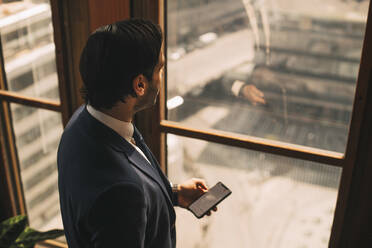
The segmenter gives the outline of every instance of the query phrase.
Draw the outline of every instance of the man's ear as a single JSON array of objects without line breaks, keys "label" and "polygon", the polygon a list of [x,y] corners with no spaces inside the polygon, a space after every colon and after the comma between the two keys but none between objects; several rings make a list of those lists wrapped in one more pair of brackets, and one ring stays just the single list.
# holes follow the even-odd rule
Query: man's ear
[{"label": "man's ear", "polygon": [[138,96],[142,96],[144,95],[147,88],[147,81],[146,77],[142,74],[140,74],[134,78],[133,83],[133,89],[137,97]]}]

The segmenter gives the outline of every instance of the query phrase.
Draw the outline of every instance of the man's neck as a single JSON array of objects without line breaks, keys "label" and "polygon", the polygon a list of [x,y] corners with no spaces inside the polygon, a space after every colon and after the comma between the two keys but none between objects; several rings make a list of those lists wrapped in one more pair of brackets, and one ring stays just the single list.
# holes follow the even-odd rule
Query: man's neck
[{"label": "man's neck", "polygon": [[135,113],[131,104],[125,103],[118,103],[118,104],[110,109],[101,109],[100,111],[116,119],[127,122],[132,122],[134,114]]}]

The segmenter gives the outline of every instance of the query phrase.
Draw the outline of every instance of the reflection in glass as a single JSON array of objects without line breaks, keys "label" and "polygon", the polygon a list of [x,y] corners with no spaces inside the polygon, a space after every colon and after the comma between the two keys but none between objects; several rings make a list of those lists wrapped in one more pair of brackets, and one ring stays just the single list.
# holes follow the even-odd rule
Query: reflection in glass
[{"label": "reflection in glass", "polygon": [[0,30],[5,71],[6,73],[8,90],[14,91],[24,95],[59,100],[58,87],[58,83],[55,59],[55,48],[53,40],[53,29],[51,17],[51,10],[48,0],[44,1],[14,1],[0,4]]},{"label": "reflection in glass", "polygon": [[241,247],[270,248],[327,247],[330,235],[339,183],[341,175],[341,168],[289,158],[278,156],[191,139],[168,134],[167,138],[168,148],[168,173],[170,180],[174,183],[180,183],[192,177],[197,177],[206,179],[208,185],[212,186],[220,181],[232,190],[232,194],[218,206],[218,211],[211,216],[201,219],[196,219],[194,215],[186,210],[177,208],[177,248],[195,248],[199,247],[212,248]]},{"label": "reflection in glass", "polygon": [[360,58],[369,1],[322,1],[318,0],[304,1],[278,0],[234,0],[230,1],[216,0],[170,0],[167,5],[167,74],[168,101],[173,101],[175,97],[182,98],[182,104],[168,108],[168,119],[190,125],[196,128],[212,128],[344,153],[345,149]]},{"label": "reflection in glass", "polygon": [[40,229],[62,228],[62,222],[60,218],[59,199],[57,184],[57,151],[59,140],[63,130],[60,113],[25,106],[16,104],[11,104],[11,110],[18,157],[20,163],[21,175],[26,203],[27,212],[31,226]]}]

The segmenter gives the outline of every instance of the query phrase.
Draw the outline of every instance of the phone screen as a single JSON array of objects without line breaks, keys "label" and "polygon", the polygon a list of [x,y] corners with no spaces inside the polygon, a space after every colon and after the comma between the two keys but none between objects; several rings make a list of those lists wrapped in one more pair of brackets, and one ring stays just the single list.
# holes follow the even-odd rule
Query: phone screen
[{"label": "phone screen", "polygon": [[193,212],[196,217],[200,218],[220,202],[224,199],[231,194],[231,191],[224,185],[220,182],[219,182],[199,198],[192,203],[188,208],[191,212]]}]

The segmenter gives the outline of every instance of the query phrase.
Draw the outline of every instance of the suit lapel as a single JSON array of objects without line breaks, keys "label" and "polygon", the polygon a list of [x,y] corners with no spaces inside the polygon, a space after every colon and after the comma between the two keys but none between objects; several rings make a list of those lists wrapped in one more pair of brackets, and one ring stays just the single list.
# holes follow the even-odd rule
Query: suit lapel
[{"label": "suit lapel", "polygon": [[162,191],[170,205],[173,205],[168,192],[161,177],[156,169],[151,165],[149,163],[136,149],[132,153],[128,154],[128,158],[131,163],[155,181],[160,187]]},{"label": "suit lapel", "polygon": [[143,139],[139,139],[137,143],[139,148],[143,151],[152,164],[154,168],[157,172],[160,177],[161,177],[162,181],[165,186],[166,190],[170,196],[171,194],[172,196],[172,191],[169,181],[161,170],[159,165],[154,156],[150,150],[144,142]]},{"label": "suit lapel", "polygon": [[[157,183],[166,199],[171,218],[174,222],[175,218],[175,214],[172,199],[171,201],[170,195],[165,186],[164,180],[161,177],[162,174],[159,174],[157,170],[154,168],[157,164],[151,165],[150,165],[148,161],[135,149],[130,153],[125,153],[128,157],[128,159],[134,166],[140,170],[146,175]],[[150,161],[152,161],[152,158],[149,158]]]},{"label": "suit lapel", "polygon": [[152,165],[128,142],[113,130],[102,123],[89,114],[85,106],[81,112],[84,123],[82,128],[91,130],[91,134],[95,139],[99,141],[104,142],[109,145],[114,149],[120,152],[122,152],[127,156],[129,161],[146,175],[157,183],[165,197],[171,212],[174,216],[173,202],[172,204],[171,195],[165,185],[167,185],[164,180],[164,176],[160,170],[151,153],[147,147],[144,143],[141,135],[135,127],[135,132],[134,137],[148,158],[150,162],[155,163]]},{"label": "suit lapel", "polygon": [[[130,161],[136,165],[140,170],[142,167],[146,167],[144,171],[151,171],[151,174],[154,175],[153,177],[160,187],[167,199],[169,205],[173,207],[172,199],[170,198],[172,194],[168,179],[166,179],[164,175],[160,169],[158,164],[151,152],[145,144],[142,136],[139,132],[135,126],[134,128],[134,134],[133,136],[135,140],[137,145],[149,160],[151,164],[140,154],[137,150],[128,157]],[[142,162],[146,162],[145,164]]]}]

